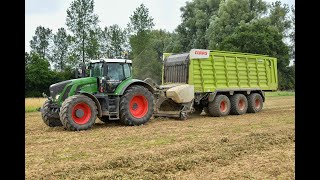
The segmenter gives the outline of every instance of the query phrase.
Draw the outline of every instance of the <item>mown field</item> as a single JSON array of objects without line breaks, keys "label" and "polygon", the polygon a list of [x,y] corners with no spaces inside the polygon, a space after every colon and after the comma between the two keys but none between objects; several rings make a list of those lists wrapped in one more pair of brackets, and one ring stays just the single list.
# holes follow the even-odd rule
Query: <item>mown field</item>
[{"label": "mown field", "polygon": [[66,131],[61,127],[49,128],[42,121],[40,112],[29,112],[25,114],[25,169],[26,179],[295,179],[295,100],[294,93],[267,94],[267,98],[262,111],[255,114],[247,114],[239,116],[232,115],[225,117],[216,118],[203,115],[192,117],[185,121],[166,118],[159,118],[153,119],[144,125],[131,127],[121,125],[115,122],[106,124],[97,119],[94,127],[90,130],[75,132]]}]

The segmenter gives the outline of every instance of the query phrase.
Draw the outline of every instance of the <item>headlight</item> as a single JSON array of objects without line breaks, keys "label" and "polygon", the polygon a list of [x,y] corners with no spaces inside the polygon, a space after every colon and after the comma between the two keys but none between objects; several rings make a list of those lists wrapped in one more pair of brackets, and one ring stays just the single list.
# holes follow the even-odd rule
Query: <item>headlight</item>
[{"label": "headlight", "polygon": [[56,95],[55,98],[55,100],[59,100],[58,99],[60,96],[61,95]]}]

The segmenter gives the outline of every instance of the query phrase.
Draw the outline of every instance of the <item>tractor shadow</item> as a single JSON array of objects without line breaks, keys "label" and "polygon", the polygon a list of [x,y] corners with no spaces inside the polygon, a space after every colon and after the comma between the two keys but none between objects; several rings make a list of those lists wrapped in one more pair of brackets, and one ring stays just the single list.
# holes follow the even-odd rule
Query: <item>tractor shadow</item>
[{"label": "tractor shadow", "polygon": [[111,121],[103,122],[99,120],[96,120],[95,124],[93,125],[92,129],[96,129],[108,127],[114,127],[125,126],[121,124],[120,121],[116,120],[115,121]]}]

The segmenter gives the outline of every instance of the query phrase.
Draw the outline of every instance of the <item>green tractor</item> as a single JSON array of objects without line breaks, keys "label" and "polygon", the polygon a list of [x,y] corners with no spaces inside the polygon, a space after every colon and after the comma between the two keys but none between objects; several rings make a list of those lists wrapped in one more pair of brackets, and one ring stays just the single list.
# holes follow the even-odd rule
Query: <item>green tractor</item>
[{"label": "green tractor", "polygon": [[88,67],[90,71],[89,77],[68,80],[50,85],[50,95],[41,108],[42,118],[45,124],[50,127],[61,126],[68,130],[85,130],[91,128],[94,124],[97,117],[104,122],[112,120],[117,120],[126,125],[140,125],[145,123],[152,117],[154,110],[154,96],[153,94],[155,90],[152,85],[144,81],[132,78],[132,61],[125,59],[102,59],[98,60],[91,60]]}]

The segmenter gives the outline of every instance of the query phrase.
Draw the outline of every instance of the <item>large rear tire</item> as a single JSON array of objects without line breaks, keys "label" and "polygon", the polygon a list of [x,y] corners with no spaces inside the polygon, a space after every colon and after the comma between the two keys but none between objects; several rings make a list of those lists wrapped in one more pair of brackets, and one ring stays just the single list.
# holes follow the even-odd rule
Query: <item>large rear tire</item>
[{"label": "large rear tire", "polygon": [[247,112],[248,106],[248,101],[245,95],[241,94],[233,94],[235,95],[231,96],[230,100],[231,104],[230,114],[237,115],[245,114]]},{"label": "large rear tire", "polygon": [[140,125],[145,123],[148,122],[152,115],[154,111],[154,96],[149,90],[142,86],[133,86],[128,88],[120,99],[120,122],[126,125]]},{"label": "large rear tire", "polygon": [[42,107],[42,113],[41,111],[42,118],[45,124],[50,127],[62,126],[62,124],[59,118],[50,117],[49,112],[50,114],[50,107],[49,109],[50,101],[48,100],[46,100]]},{"label": "large rear tire", "polygon": [[85,130],[91,128],[95,122],[95,121],[97,117],[97,107],[94,101],[88,97],[83,95],[75,95],[68,98],[63,102],[61,107],[60,110],[60,118],[62,123],[65,128],[65,129],[73,131],[80,130]]},{"label": "large rear tire", "polygon": [[253,93],[248,96],[248,108],[247,112],[250,113],[255,113],[260,111],[263,107],[263,100],[261,95],[257,93]]},{"label": "large rear tire", "polygon": [[209,114],[212,116],[217,117],[227,116],[229,114],[230,110],[231,103],[230,102],[229,98],[225,95],[217,95],[213,101],[211,102],[209,102],[208,107]]}]

